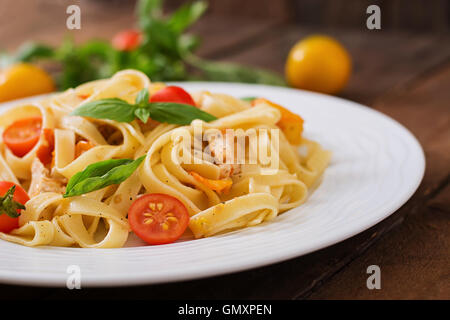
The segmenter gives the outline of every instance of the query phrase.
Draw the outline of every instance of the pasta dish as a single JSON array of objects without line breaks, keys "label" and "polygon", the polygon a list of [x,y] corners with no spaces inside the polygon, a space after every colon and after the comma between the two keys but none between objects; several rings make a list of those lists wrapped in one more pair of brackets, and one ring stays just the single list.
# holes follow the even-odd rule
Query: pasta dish
[{"label": "pasta dish", "polygon": [[123,248],[131,231],[148,244],[162,244],[174,242],[184,234],[192,233],[195,238],[207,237],[273,220],[277,215],[302,204],[320,179],[332,156],[317,143],[302,137],[303,118],[264,98],[241,99],[227,95],[205,91],[188,93],[179,87],[151,82],[143,73],[133,70],[122,70],[109,79],[96,80],[45,98],[38,102],[22,104],[7,110],[0,115],[0,239],[28,246],[73,246],[87,248]]}]

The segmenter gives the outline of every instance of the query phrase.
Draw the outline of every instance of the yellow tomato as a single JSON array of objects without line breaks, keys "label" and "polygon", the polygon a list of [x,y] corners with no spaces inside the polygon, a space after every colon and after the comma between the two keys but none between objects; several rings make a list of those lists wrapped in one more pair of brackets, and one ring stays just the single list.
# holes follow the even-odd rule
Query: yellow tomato
[{"label": "yellow tomato", "polygon": [[55,86],[51,77],[39,67],[25,63],[18,63],[0,72],[0,102],[24,97],[51,92],[55,90]]},{"label": "yellow tomato", "polygon": [[330,94],[338,93],[346,84],[349,78],[351,71],[351,60],[350,56],[344,47],[337,41],[327,36],[315,35],[306,38],[295,45],[289,53],[285,67],[285,73],[287,82],[293,87]]}]

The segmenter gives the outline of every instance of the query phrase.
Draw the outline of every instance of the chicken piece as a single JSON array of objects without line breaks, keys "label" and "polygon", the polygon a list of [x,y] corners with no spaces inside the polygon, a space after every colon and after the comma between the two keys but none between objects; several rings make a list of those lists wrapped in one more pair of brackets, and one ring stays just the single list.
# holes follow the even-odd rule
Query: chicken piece
[{"label": "chicken piece", "polygon": [[67,179],[63,178],[59,178],[51,177],[49,171],[42,163],[38,158],[35,158],[32,164],[31,170],[32,176],[30,186],[28,193],[32,197],[44,192],[48,192],[65,193],[65,184],[67,183]]},{"label": "chicken piece", "polygon": [[[227,178],[233,175],[241,172],[241,164],[237,164],[237,152],[232,139],[226,139],[224,135],[220,136],[212,136],[208,137],[209,146],[208,146],[212,156],[214,157],[215,163],[219,165],[220,170],[220,174],[219,178],[222,179]],[[228,159],[232,157],[234,152],[234,157],[232,163],[226,163]]]},{"label": "chicken piece", "polygon": [[239,174],[241,171],[241,164],[221,164],[220,166],[219,164],[220,172],[219,179],[222,179],[230,177],[230,176]]}]

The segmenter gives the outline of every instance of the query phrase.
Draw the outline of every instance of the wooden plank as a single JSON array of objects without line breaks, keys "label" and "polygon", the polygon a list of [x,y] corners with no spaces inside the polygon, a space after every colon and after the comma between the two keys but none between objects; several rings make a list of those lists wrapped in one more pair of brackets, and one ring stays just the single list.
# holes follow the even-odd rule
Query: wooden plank
[{"label": "wooden plank", "polygon": [[380,6],[381,12],[381,26],[383,30],[404,30],[421,32],[442,31],[448,31],[450,26],[448,12],[448,1],[444,0],[426,1],[428,0],[409,0],[406,5],[403,0],[390,0],[388,1],[378,0],[303,0],[301,1],[293,1],[296,20],[304,25],[327,26],[339,29],[346,28],[350,28],[361,29],[366,27],[366,20],[369,15],[366,12],[367,7],[374,4]]},{"label": "wooden plank", "polygon": [[[450,260],[448,253],[450,249],[450,220],[447,213],[436,210],[422,209],[420,214],[409,214],[402,225],[393,232],[389,233],[362,256],[353,262],[345,269],[334,277],[319,290],[311,295],[309,299],[450,299],[450,275],[448,271]],[[368,290],[366,283],[368,275],[366,271],[369,265],[379,265],[381,272],[381,290]]]},{"label": "wooden plank", "polygon": [[104,3],[93,1],[73,1],[69,4],[76,4],[80,6],[81,10],[81,30],[68,30],[66,26],[66,20],[68,16],[66,9],[68,5],[67,2],[42,0],[36,1],[16,0],[7,6],[1,5],[0,17],[2,20],[2,28],[0,28],[0,49],[4,49],[13,50],[25,41],[32,41],[48,43],[52,45],[56,45],[60,43],[64,37],[68,36],[72,37],[78,42],[85,41],[92,38],[104,38],[109,39],[119,30],[130,28],[134,27],[134,16],[133,18],[134,7],[133,2],[120,2],[116,1],[112,2],[108,5],[108,10],[104,10]]},{"label": "wooden plank", "polygon": [[[108,10],[104,10],[104,2],[86,2],[74,1],[73,4],[79,4],[81,9],[81,30],[67,30],[66,25],[67,16],[66,12],[67,4],[62,2],[16,0],[11,6],[5,7],[0,12],[0,17],[4,23],[0,29],[0,49],[12,51],[26,41],[42,42],[52,45],[58,45],[66,37],[72,37],[78,44],[91,39],[111,39],[118,31],[136,27],[136,19],[134,15],[134,1],[125,2],[115,1],[108,5]],[[208,12],[188,31],[201,37],[202,43],[199,49],[200,54],[207,57],[225,52],[230,48],[245,45],[246,40],[254,38],[280,23],[278,19],[263,20],[241,17],[234,18],[231,27],[229,18],[215,16]],[[22,19],[15,19],[19,15]]]},{"label": "wooden plank", "polygon": [[329,35],[341,41],[351,54],[353,61],[353,72],[348,85],[339,96],[370,105],[374,100],[390,91],[400,89],[425,71],[445,61],[450,56],[450,38],[437,36],[418,36],[409,34],[363,31],[345,31],[321,29],[310,29],[302,27],[289,26],[284,28],[274,30],[266,33],[254,47],[238,54],[224,59],[269,69],[280,73],[284,73],[284,64],[290,48],[298,41],[308,35],[316,33],[321,33]]},{"label": "wooden plank", "polygon": [[437,192],[436,196],[429,200],[427,204],[432,208],[433,208],[450,213],[450,182],[449,184],[447,179],[447,183],[446,186],[442,188],[443,189],[438,192]]},{"label": "wooden plank", "polygon": [[240,52],[251,46],[255,38],[259,38],[264,34],[276,28],[281,24],[280,20],[273,19],[269,20],[261,20],[249,18],[237,17],[233,18],[232,26],[229,18],[221,17],[216,17],[208,13],[204,18],[200,19],[189,31],[200,36],[201,40],[201,45],[197,53],[204,57],[213,58],[226,56],[234,52]]}]

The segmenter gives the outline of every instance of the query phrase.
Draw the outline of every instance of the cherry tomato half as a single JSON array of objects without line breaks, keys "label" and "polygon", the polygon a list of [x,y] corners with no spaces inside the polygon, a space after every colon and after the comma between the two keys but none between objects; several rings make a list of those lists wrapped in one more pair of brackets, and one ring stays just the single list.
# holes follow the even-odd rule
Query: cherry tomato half
[{"label": "cherry tomato half", "polygon": [[31,117],[18,120],[14,122],[9,126],[5,130],[3,134],[3,140],[12,153],[19,157],[23,157],[25,155],[36,145],[39,140],[41,134],[42,126],[42,117]]},{"label": "cherry tomato half", "polygon": [[184,232],[188,225],[189,219],[189,215],[187,210],[183,203],[170,195],[153,193],[145,195],[139,198],[133,203],[128,212],[128,219],[132,230],[143,240],[150,244],[165,244],[175,242]]},{"label": "cherry tomato half", "polygon": [[135,30],[131,29],[133,30],[125,30],[118,33],[113,37],[112,42],[113,47],[121,51],[131,51],[137,48],[139,45],[141,41],[142,35],[139,31]]},{"label": "cherry tomato half", "polygon": [[195,103],[190,94],[180,87],[174,86],[168,86],[153,94],[150,98],[150,102],[170,102],[186,104],[196,106]]},{"label": "cherry tomato half", "polygon": [[[0,181],[0,195],[3,196],[12,186],[16,185],[15,191],[13,196],[13,200],[18,202],[24,204],[30,199],[28,195],[22,187],[11,182],[5,181]],[[19,218],[13,218],[4,213],[0,215],[0,232],[8,233],[12,230],[19,227],[19,223],[18,222]]]}]

